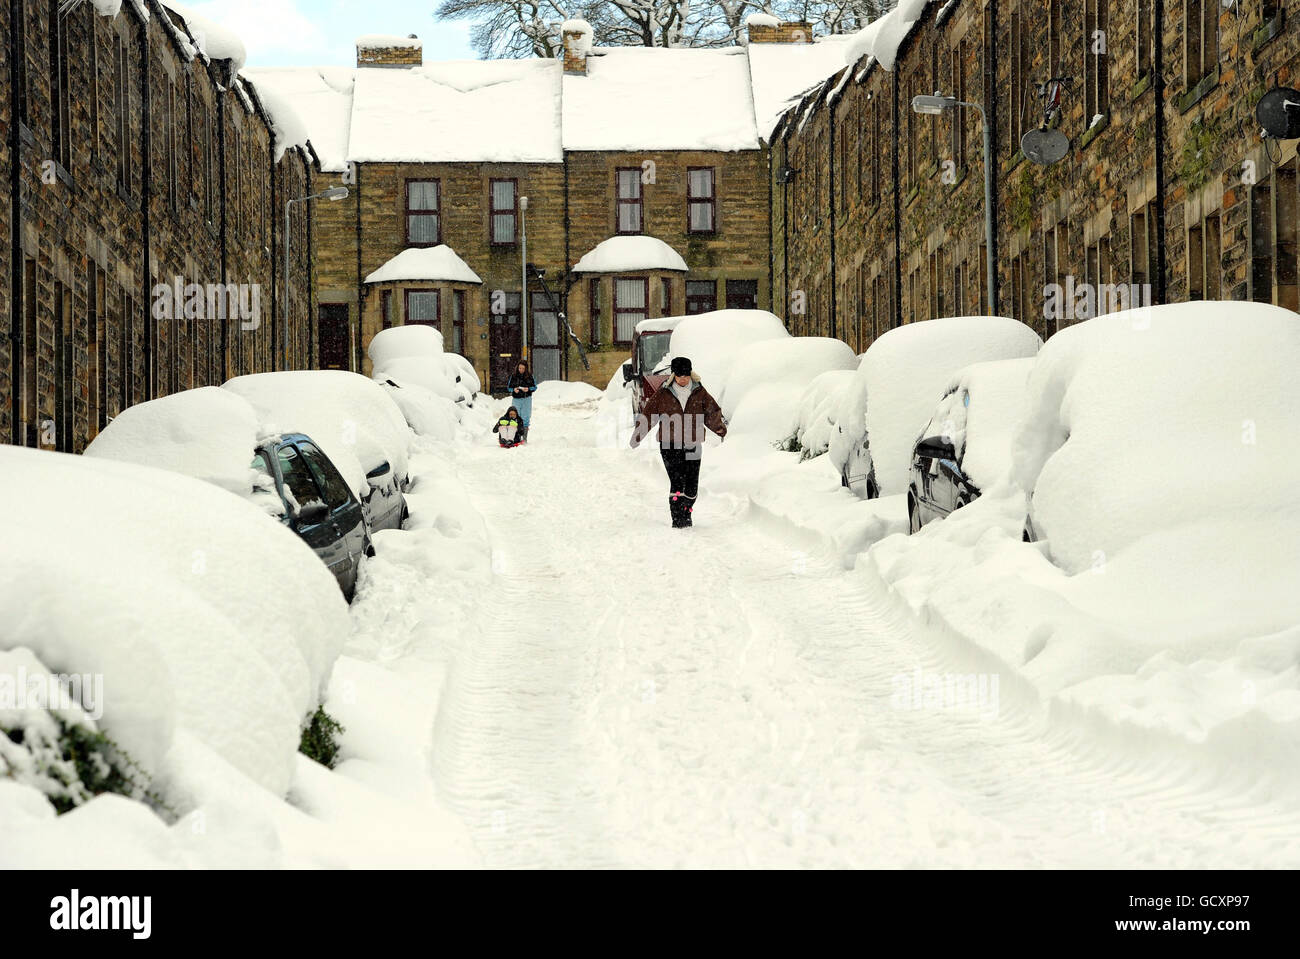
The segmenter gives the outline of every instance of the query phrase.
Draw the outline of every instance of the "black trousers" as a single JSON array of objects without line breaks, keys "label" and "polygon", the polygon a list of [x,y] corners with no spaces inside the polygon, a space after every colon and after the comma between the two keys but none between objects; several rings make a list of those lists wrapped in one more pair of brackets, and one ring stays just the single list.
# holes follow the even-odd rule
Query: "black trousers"
[{"label": "black trousers", "polygon": [[691,526],[691,513],[698,495],[698,487],[702,452],[700,448],[689,449],[661,447],[661,454],[670,482],[670,511],[674,527]]}]

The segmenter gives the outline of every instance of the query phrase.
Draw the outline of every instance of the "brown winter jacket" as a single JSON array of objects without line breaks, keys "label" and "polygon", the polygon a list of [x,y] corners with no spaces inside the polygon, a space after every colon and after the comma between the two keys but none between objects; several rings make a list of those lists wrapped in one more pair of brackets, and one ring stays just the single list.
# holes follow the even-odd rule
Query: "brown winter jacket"
[{"label": "brown winter jacket", "polygon": [[703,386],[698,376],[693,374],[690,394],[683,409],[672,389],[674,379],[670,376],[654,395],[646,402],[637,420],[630,445],[635,449],[657,423],[659,427],[658,438],[662,448],[690,448],[702,445],[707,435],[706,428],[724,439],[727,432],[727,425],[719,405]]}]

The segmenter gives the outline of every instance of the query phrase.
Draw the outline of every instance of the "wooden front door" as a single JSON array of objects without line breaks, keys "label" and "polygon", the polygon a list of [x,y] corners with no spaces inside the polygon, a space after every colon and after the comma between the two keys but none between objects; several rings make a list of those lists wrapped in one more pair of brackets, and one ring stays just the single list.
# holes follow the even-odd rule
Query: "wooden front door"
[{"label": "wooden front door", "polygon": [[491,377],[490,392],[495,393],[504,393],[510,376],[522,358],[522,340],[520,310],[520,294],[507,292],[504,296],[504,311],[490,314],[490,335]]},{"label": "wooden front door", "polygon": [[323,370],[350,370],[349,358],[350,348],[349,309],[347,304],[319,304],[319,368]]}]

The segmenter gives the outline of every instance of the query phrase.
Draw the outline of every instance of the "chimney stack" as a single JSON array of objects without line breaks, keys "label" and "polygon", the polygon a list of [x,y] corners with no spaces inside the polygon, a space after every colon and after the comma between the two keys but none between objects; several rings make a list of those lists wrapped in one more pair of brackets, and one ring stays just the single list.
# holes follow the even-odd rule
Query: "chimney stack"
[{"label": "chimney stack", "polygon": [[803,43],[810,44],[814,42],[812,23],[801,21],[779,21],[774,17],[763,14],[755,14],[746,19],[746,24],[749,43]]},{"label": "chimney stack", "polygon": [[587,21],[579,19],[566,20],[561,26],[563,49],[564,73],[568,75],[583,76],[587,75],[587,61],[592,47],[593,29]]},{"label": "chimney stack", "polygon": [[413,34],[406,37],[383,35],[368,35],[357,38],[357,67],[379,67],[402,68],[418,67],[423,65],[422,41]]}]

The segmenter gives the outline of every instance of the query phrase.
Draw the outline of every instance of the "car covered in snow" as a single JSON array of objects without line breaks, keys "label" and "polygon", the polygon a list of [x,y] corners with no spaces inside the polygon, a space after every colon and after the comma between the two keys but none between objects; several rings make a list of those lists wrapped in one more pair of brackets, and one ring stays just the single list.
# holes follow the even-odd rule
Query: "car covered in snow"
[{"label": "car covered in snow", "polygon": [[922,430],[914,448],[907,503],[910,532],[918,532],[926,523],[945,517],[978,498],[983,490],[1006,478],[1010,472],[1012,436],[1023,408],[1028,378],[1034,363],[1032,357],[979,363],[963,369],[954,377],[933,415]]},{"label": "car covered in snow", "polygon": [[250,403],[264,432],[275,434],[284,431],[309,435],[340,471],[363,508],[370,531],[401,528],[408,513],[404,495],[409,486],[408,460],[411,432],[403,412],[383,387],[367,377],[344,371],[291,371],[240,376],[222,386]]},{"label": "car covered in snow", "polygon": [[329,568],[347,598],[351,599],[361,558],[370,548],[370,529],[362,503],[343,476],[341,470],[309,435],[298,433],[270,433],[261,428],[253,408],[243,399],[221,388],[205,387],[138,404],[120,413],[87,448],[85,457],[136,464],[183,474],[221,488],[255,504],[303,539]]},{"label": "car covered in snow", "polygon": [[907,491],[917,431],[931,414],[952,376],[962,368],[983,361],[1036,356],[1043,342],[1031,328],[1014,319],[989,315],[932,319],[891,329],[876,340],[863,356],[853,381],[841,391],[828,451],[844,485],[861,498],[901,495]]},{"label": "car covered in snow", "polygon": [[624,386],[631,390],[634,414],[639,414],[645,404],[668,378],[671,357],[669,352],[673,330],[685,317],[668,317],[641,321],[634,329],[631,359],[622,365]]},{"label": "car covered in snow", "polygon": [[288,434],[263,440],[255,452],[251,465],[254,472],[254,496],[305,542],[328,567],[348,600],[354,596],[361,559],[372,551],[365,512],[339,471],[309,436],[301,434]]}]

